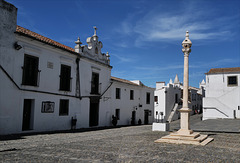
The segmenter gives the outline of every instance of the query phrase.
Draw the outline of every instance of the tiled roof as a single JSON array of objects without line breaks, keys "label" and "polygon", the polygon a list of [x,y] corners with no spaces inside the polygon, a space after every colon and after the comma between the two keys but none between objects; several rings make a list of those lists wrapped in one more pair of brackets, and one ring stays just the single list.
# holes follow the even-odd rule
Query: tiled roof
[{"label": "tiled roof", "polygon": [[22,27],[17,25],[16,29],[16,33],[26,36],[27,36],[40,41],[56,47],[58,47],[62,49],[66,50],[70,52],[74,52],[75,54],[75,50],[72,48],[62,44],[53,40],[43,36],[37,33],[31,31]]},{"label": "tiled roof", "polygon": [[112,76],[111,79],[116,81],[129,84],[137,86],[139,86],[139,85],[128,80],[115,77]]},{"label": "tiled roof", "polygon": [[225,73],[236,72],[240,72],[240,67],[234,67],[232,68],[214,68],[210,69],[208,73],[205,74],[210,74]]}]

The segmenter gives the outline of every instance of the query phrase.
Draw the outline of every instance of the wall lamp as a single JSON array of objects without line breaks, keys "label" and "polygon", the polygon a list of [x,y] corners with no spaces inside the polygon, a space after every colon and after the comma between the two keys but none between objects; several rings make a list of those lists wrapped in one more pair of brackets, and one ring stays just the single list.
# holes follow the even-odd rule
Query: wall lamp
[{"label": "wall lamp", "polygon": [[14,44],[14,48],[17,50],[19,50],[23,47],[17,43],[19,42],[15,42]]}]

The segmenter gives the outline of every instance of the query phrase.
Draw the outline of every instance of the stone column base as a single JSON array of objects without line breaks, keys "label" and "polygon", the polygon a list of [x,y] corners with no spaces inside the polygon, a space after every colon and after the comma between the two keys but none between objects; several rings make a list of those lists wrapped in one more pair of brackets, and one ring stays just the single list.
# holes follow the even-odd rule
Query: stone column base
[{"label": "stone column base", "polygon": [[193,132],[189,134],[185,134],[187,135],[177,132],[173,133],[170,133],[172,134],[163,137],[155,141],[155,143],[167,143],[182,144],[186,144],[199,145],[203,145],[203,146],[207,144],[213,140],[213,138],[208,138],[208,135],[200,135],[200,133]]},{"label": "stone column base", "polygon": [[184,129],[180,129],[176,132],[180,135],[190,135],[194,132],[192,130]]},{"label": "stone column base", "polygon": [[169,123],[155,123],[155,121],[152,125],[152,131],[168,131],[169,129]]}]

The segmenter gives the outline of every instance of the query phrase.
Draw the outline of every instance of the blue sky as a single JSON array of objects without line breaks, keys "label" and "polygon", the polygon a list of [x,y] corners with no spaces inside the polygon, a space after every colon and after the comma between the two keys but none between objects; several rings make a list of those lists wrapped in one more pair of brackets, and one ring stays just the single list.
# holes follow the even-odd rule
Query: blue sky
[{"label": "blue sky", "polygon": [[85,45],[87,37],[92,36],[94,31],[93,26],[98,26],[97,34],[100,40],[103,44],[102,53],[109,52],[112,66],[112,76],[130,80],[141,80],[145,85],[155,87],[156,81],[164,81],[168,83],[170,78],[174,79],[175,75],[178,74],[180,81],[183,82],[183,56],[181,44],[185,37],[185,31],[188,30],[192,43],[192,51],[189,57],[189,85],[197,87],[205,77],[204,73],[208,72],[211,68],[230,67],[240,67],[240,0],[127,0],[20,0],[6,0],[18,7],[18,20],[17,24],[68,46],[74,47],[78,36]]}]

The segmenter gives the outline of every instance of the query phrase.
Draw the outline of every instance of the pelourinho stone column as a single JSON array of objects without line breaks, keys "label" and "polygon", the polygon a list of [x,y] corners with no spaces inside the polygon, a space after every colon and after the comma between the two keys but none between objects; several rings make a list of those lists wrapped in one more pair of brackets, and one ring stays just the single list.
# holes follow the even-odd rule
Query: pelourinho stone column
[{"label": "pelourinho stone column", "polygon": [[182,51],[184,54],[184,75],[183,92],[183,105],[181,109],[179,110],[181,115],[181,120],[180,125],[181,127],[179,131],[178,130],[178,134],[183,135],[190,134],[194,132],[191,130],[190,129],[190,125],[189,121],[190,119],[190,115],[191,109],[188,108],[188,97],[189,79],[189,65],[188,61],[189,59],[189,55],[191,51],[191,47],[192,43],[189,38],[189,33],[190,32],[186,31],[186,37],[184,41],[183,39],[182,46],[183,47]]},{"label": "pelourinho stone column", "polygon": [[191,108],[190,110],[188,107],[188,97],[189,77],[189,67],[188,58],[191,51],[191,47],[192,43],[189,38],[189,34],[187,30],[185,39],[182,43],[183,48],[182,51],[184,54],[184,74],[183,93],[183,104],[181,109],[179,110],[181,115],[181,123],[180,121],[181,128],[176,132],[174,132],[159,139],[154,142],[159,143],[166,143],[185,144],[204,145],[205,145],[212,141],[214,139],[212,138],[208,138],[208,135],[202,135],[199,133],[193,132],[190,128],[190,122],[189,124]]}]

